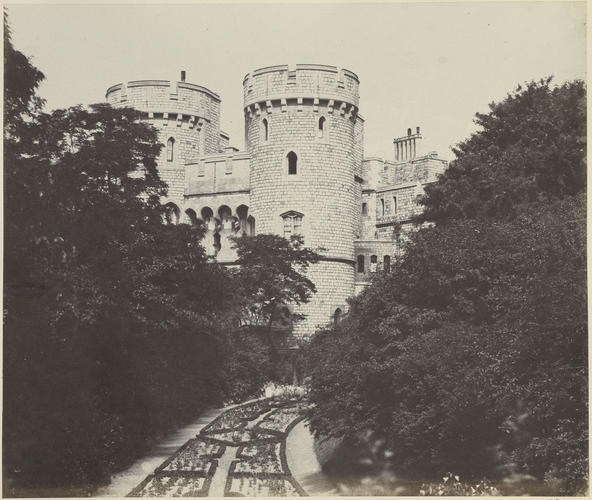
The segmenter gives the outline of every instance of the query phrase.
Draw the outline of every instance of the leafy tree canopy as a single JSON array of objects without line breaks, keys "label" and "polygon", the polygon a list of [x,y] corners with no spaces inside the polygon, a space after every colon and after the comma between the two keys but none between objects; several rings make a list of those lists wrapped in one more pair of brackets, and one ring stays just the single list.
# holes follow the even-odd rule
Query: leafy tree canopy
[{"label": "leafy tree canopy", "polygon": [[532,477],[544,482],[544,494],[572,494],[583,491],[587,478],[587,448],[588,444],[585,150],[585,86],[578,81],[551,88],[549,79],[520,88],[484,115],[476,115],[482,129],[456,148],[457,159],[437,182],[426,189],[424,221],[437,222],[410,235],[405,254],[352,302],[348,317],[338,325],[314,337],[308,353],[311,369],[312,428],[318,433],[339,436],[362,435],[372,430],[388,448],[395,473],[425,479],[441,477],[451,470],[465,478],[501,478]]},{"label": "leafy tree canopy", "polygon": [[312,374],[311,397],[316,406],[311,419],[313,429],[324,434],[347,435],[373,430],[389,444],[395,471],[426,479],[452,470],[464,477],[479,477],[500,464],[541,479],[565,480],[573,488],[582,484],[587,471],[586,307],[584,199],[555,202],[548,210],[530,208],[514,221],[492,224],[485,221],[458,221],[416,232],[404,258],[395,264],[391,273],[382,275],[352,302],[349,316],[336,329],[316,335],[309,352]]},{"label": "leafy tree canopy", "polygon": [[554,200],[585,191],[586,180],[586,89],[583,81],[568,82],[560,86],[552,86],[550,77],[518,88],[500,103],[491,103],[489,114],[477,114],[474,122],[482,128],[454,149],[456,158],[436,183],[427,187],[424,199],[425,213],[418,220],[440,222],[456,218],[473,218],[482,215],[497,217],[513,216],[519,206],[539,200]]},{"label": "leafy tree canopy", "polygon": [[273,234],[262,234],[250,237],[245,235],[233,239],[238,258],[236,262],[238,266],[232,270],[235,282],[235,295],[241,324],[251,326],[266,326],[270,328],[280,306],[287,304],[299,304],[308,302],[316,289],[315,285],[306,275],[307,268],[319,260],[319,255],[314,251],[303,246],[302,237],[294,236],[289,240]]},{"label": "leafy tree canopy", "polygon": [[36,91],[45,77],[40,70],[31,64],[30,59],[12,46],[11,32],[8,20],[8,13],[4,9],[4,130],[5,138],[10,137],[16,141],[17,126],[22,123],[25,118],[29,118],[39,111],[44,101],[36,95]]},{"label": "leafy tree canopy", "polygon": [[220,268],[208,264],[201,242],[203,226],[163,225],[164,209],[159,202],[167,187],[159,177],[155,163],[161,147],[156,129],[140,121],[136,111],[101,104],[42,113],[36,90],[43,76],[6,38],[5,51],[4,219],[4,251],[3,419],[4,435],[4,496],[85,496],[112,472],[142,453],[150,439],[193,417],[209,405],[221,403],[227,393],[238,398],[253,387],[251,358],[236,364],[230,381],[222,371],[231,356],[224,315],[226,291],[230,289],[229,278]]}]

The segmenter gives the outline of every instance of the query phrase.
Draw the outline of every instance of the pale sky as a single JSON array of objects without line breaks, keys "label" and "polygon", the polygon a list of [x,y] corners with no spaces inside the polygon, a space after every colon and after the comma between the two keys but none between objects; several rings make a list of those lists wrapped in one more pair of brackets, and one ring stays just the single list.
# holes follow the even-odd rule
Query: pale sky
[{"label": "pale sky", "polygon": [[360,77],[360,112],[365,119],[365,155],[393,159],[393,138],[405,134],[407,128],[421,126],[427,150],[435,150],[449,160],[453,156],[449,148],[474,132],[473,114],[488,111],[488,102],[501,100],[520,83],[554,74],[556,83],[586,77],[585,2],[534,2],[405,3],[261,4],[64,4],[7,4],[16,48],[32,58],[33,63],[47,76],[39,91],[50,109],[103,101],[107,87],[122,81],[140,79],[177,79],[181,69],[186,70],[188,82],[201,84],[222,97],[221,128],[231,134],[231,144],[244,149],[244,117],[242,107],[242,81],[245,74],[259,67],[280,64],[315,63],[334,65],[352,70]]}]

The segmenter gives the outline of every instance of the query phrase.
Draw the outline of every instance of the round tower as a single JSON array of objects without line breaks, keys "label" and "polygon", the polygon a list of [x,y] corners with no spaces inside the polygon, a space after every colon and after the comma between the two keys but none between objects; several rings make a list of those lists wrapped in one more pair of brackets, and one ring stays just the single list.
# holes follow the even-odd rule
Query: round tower
[{"label": "round tower", "polygon": [[185,82],[185,71],[181,75],[181,81],[155,80],[143,80],[120,83],[109,88],[106,93],[106,101],[114,107],[132,107],[142,112],[143,118],[158,128],[160,141],[164,146],[158,159],[159,176],[169,185],[168,200],[173,209],[173,215],[177,222],[181,215],[185,186],[185,162],[200,155],[220,152],[228,138],[220,133],[220,97],[206,88],[195,84]]},{"label": "round tower", "polygon": [[250,212],[255,219],[256,233],[273,233],[288,237],[294,234],[301,234],[307,247],[322,249],[323,260],[311,268],[308,275],[318,288],[311,302],[298,310],[307,317],[295,327],[295,336],[312,334],[316,327],[338,319],[346,307],[346,299],[354,294],[354,241],[359,220],[361,192],[361,171],[363,151],[363,120],[358,116],[359,78],[351,71],[323,65],[301,64],[292,69],[285,65],[262,68],[247,74],[244,80],[244,99],[246,146],[251,158],[250,185]]}]

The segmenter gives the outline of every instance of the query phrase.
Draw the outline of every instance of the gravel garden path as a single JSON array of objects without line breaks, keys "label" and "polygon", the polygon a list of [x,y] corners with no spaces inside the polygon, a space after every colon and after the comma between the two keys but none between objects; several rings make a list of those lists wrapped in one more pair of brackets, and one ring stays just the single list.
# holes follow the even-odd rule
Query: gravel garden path
[{"label": "gravel garden path", "polygon": [[133,497],[182,496],[307,496],[306,492],[292,474],[286,456],[286,447],[289,433],[303,418],[304,402],[295,399],[291,400],[269,398],[247,403],[225,410],[204,427],[161,464],[127,495]]}]

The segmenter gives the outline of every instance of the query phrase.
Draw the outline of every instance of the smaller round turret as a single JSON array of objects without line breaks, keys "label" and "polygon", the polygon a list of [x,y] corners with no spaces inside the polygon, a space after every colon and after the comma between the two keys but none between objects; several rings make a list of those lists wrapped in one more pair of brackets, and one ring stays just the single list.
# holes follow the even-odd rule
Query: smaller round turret
[{"label": "smaller round turret", "polygon": [[171,202],[182,207],[185,185],[185,162],[200,155],[218,153],[221,147],[220,118],[220,97],[205,87],[186,82],[184,70],[181,74],[181,81],[176,82],[167,80],[141,80],[125,82],[110,87],[106,93],[106,101],[115,107],[132,107],[142,112],[143,118],[159,130],[159,141],[165,145],[158,160],[159,173],[169,186],[168,198]]}]

